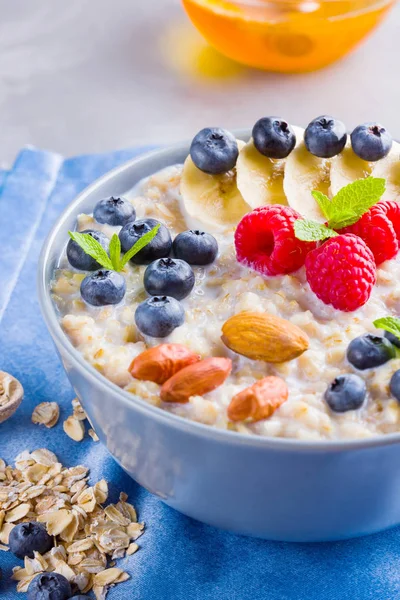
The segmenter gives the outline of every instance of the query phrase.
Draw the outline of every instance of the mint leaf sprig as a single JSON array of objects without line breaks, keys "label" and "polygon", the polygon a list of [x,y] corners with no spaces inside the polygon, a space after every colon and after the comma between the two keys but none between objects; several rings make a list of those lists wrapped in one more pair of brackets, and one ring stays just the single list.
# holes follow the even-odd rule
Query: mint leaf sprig
[{"label": "mint leaf sprig", "polygon": [[89,234],[69,231],[69,237],[81,247],[83,251],[94,259],[104,268],[118,272],[122,271],[129,260],[153,240],[161,225],[157,224],[154,228],[145,234],[121,257],[121,243],[118,235],[114,233],[110,241],[109,250],[109,256],[100,243]]},{"label": "mint leaf sprig", "polygon": [[320,241],[338,235],[335,230],[339,230],[355,223],[373,206],[379,201],[385,191],[385,180],[381,178],[376,178],[372,176],[352,182],[344,187],[331,199],[321,192],[316,190],[311,192],[327,222],[327,226],[312,220],[304,219],[299,219],[295,221],[294,228],[295,234],[298,239],[305,241]]},{"label": "mint leaf sprig", "polygon": [[391,333],[397,337],[400,341],[400,319],[396,317],[390,316],[386,316],[373,321],[373,325],[378,329],[381,329]]},{"label": "mint leaf sprig", "polygon": [[306,241],[316,241],[323,240],[332,237],[339,235],[332,229],[327,227],[323,224],[318,223],[311,220],[305,219],[297,219],[294,224],[295,236],[299,239]]}]

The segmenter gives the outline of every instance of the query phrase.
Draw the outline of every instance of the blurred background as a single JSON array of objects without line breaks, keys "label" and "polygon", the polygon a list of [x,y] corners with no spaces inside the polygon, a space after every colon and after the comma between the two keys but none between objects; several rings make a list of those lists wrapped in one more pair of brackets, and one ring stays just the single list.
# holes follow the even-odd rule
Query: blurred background
[{"label": "blurred background", "polygon": [[[394,137],[400,138],[400,112],[399,55],[400,7],[396,4],[383,22],[354,53],[321,70],[295,74],[270,73],[239,65],[210,47],[191,24],[179,0],[69,0],[65,2],[50,0],[0,0],[0,163],[9,165],[21,145],[30,144],[70,155],[147,144],[163,144],[191,137],[202,127],[219,125],[228,128],[251,126],[261,115],[278,114],[295,124],[304,125],[320,113],[330,113],[345,121],[349,129],[362,121],[377,120],[385,124]],[[317,58],[334,43],[341,44],[340,33],[345,25],[339,22],[339,29],[325,33],[323,21],[305,19],[304,14],[315,13],[319,5],[313,0],[307,0],[300,6],[310,33],[310,39],[295,27],[288,38],[284,36],[284,53],[298,61],[298,54],[312,49]],[[211,4],[218,5],[218,11],[233,11],[232,3],[221,0],[206,0]],[[272,56],[272,68],[280,69],[280,63]],[[218,36],[222,28],[215,22],[214,34]],[[258,34],[267,35],[258,22]],[[241,47],[232,37],[232,47]]]}]

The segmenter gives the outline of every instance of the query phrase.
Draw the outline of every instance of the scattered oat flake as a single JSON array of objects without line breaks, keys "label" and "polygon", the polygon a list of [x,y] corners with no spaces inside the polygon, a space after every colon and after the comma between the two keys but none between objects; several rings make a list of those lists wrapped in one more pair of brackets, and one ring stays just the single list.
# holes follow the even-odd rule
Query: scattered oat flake
[{"label": "scattered oat flake", "polygon": [[55,402],[43,402],[36,406],[32,414],[32,422],[35,424],[44,425],[48,428],[54,427],[58,421],[60,412],[58,404]]},{"label": "scattered oat flake", "polygon": [[89,428],[88,433],[90,437],[91,437],[94,442],[98,442],[99,440],[99,439],[95,431],[91,428]]},{"label": "scattered oat flake", "polygon": [[136,523],[131,523],[127,528],[127,533],[130,537],[131,539],[135,540],[142,535],[144,528],[144,524]]},{"label": "scattered oat flake", "polygon": [[116,523],[120,525],[126,526],[130,524],[131,520],[132,519],[127,519],[115,506],[115,505],[110,504],[105,510],[105,512],[108,518]]},{"label": "scattered oat flake", "polygon": [[73,413],[73,417],[80,421],[83,421],[87,419],[87,417],[86,413],[82,407],[78,398],[74,398],[72,401]]},{"label": "scattered oat flake", "polygon": [[86,513],[90,513],[94,511],[96,507],[97,502],[96,501],[95,492],[93,487],[89,487],[81,492],[81,493],[77,499],[78,509],[84,510]]},{"label": "scattered oat flake", "polygon": [[65,562],[61,560],[60,560],[56,562],[56,567],[53,571],[63,576],[70,582],[75,578],[75,571]]},{"label": "scattered oat flake", "polygon": [[85,428],[82,422],[74,417],[75,416],[70,416],[64,421],[63,426],[64,432],[72,439],[77,442],[79,442],[83,440],[85,433]]},{"label": "scattered oat flake", "polygon": [[108,497],[108,483],[102,479],[92,486],[88,486],[88,468],[82,465],[66,468],[59,462],[55,454],[46,449],[40,449],[32,452],[24,451],[20,453],[13,468],[0,459],[0,551],[7,551],[10,532],[16,524],[26,521],[36,520],[45,524],[49,534],[54,536],[54,547],[43,556],[35,551],[33,559],[25,558],[24,568],[14,567],[12,578],[17,582],[17,592],[26,592],[32,579],[40,572],[56,572],[64,575],[81,594],[86,594],[92,590],[98,600],[104,600],[110,587],[128,580],[129,574],[115,566],[115,560],[134,554],[139,547],[133,541],[143,533],[144,524],[138,523],[135,508],[127,502],[128,496],[121,491],[118,503],[103,507]]},{"label": "scattered oat flake", "polygon": [[94,492],[95,497],[98,504],[102,504],[107,501],[108,495],[108,486],[107,482],[103,479],[98,482],[93,486]]},{"label": "scattered oat flake", "polygon": [[139,549],[139,545],[133,542],[129,545],[129,546],[126,552],[126,553],[128,556],[133,554]]},{"label": "scattered oat flake", "polygon": [[31,459],[37,463],[46,466],[50,467],[54,467],[57,472],[61,472],[54,466],[58,464],[57,456],[53,453],[47,449],[43,448],[33,451],[30,455]]},{"label": "scattered oat flake", "polygon": [[41,515],[37,519],[38,521],[46,524],[47,532],[51,535],[55,536],[61,534],[70,524],[73,520],[74,517],[72,511],[65,509],[60,509],[62,510],[55,511]]},{"label": "scattered oat flake", "polygon": [[23,503],[13,508],[8,512],[6,513],[5,520],[8,523],[13,523],[22,519],[30,512],[31,508],[31,503]]},{"label": "scattered oat flake", "polygon": [[113,567],[115,568],[110,568],[105,570],[100,573],[96,574],[94,578],[94,585],[99,586],[104,586],[112,584],[116,579],[122,575],[123,571],[121,569]]},{"label": "scattered oat flake", "polygon": [[9,543],[9,536],[11,532],[15,525],[12,523],[4,523],[0,531],[0,543],[7,544]]},{"label": "scattered oat flake", "polygon": [[113,582],[115,584],[124,582],[130,579],[130,575],[126,572],[122,572],[120,576]]},{"label": "scattered oat flake", "polygon": [[28,575],[20,581],[19,582],[17,586],[17,592],[22,593],[26,593],[31,582],[37,575],[38,574],[34,574],[29,576]]}]

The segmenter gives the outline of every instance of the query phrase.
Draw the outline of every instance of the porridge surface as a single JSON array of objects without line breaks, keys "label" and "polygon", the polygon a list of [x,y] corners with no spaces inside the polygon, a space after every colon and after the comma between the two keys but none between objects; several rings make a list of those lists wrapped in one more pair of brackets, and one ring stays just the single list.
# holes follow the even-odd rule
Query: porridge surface
[{"label": "porridge surface", "polygon": [[[53,282],[52,290],[64,330],[85,359],[106,377],[122,388],[154,405],[189,419],[220,428],[266,436],[305,439],[335,439],[360,438],[398,431],[400,427],[400,404],[389,394],[388,383],[393,372],[400,368],[400,359],[391,360],[383,366],[359,373],[367,382],[368,398],[360,410],[340,414],[331,412],[323,398],[327,386],[338,375],[352,371],[346,360],[346,349],[352,339],[367,332],[377,332],[371,322],[385,314],[400,314],[400,262],[398,258],[382,264],[377,271],[377,283],[367,304],[353,313],[340,312],[321,302],[311,291],[305,279],[304,267],[294,274],[265,278],[238,263],[235,256],[233,230],[223,234],[213,233],[219,243],[219,255],[214,263],[206,267],[193,267],[196,279],[192,293],[182,301],[185,311],[185,323],[163,340],[145,337],[137,330],[134,320],[135,309],[147,296],[143,286],[143,276],[146,266],[126,265],[127,294],[120,305],[97,308],[88,305],[80,297],[79,288],[85,273],[74,270],[63,256]],[[161,403],[158,384],[133,379],[128,370],[131,360],[148,348],[163,342],[182,343],[205,358],[211,356],[226,356],[233,360],[233,371],[224,384],[204,397],[192,397],[187,404]],[[310,348],[297,359],[282,364],[270,364],[249,359],[231,352],[221,341],[221,327],[230,316],[245,310],[265,312],[283,317],[301,328],[310,338]],[[177,166],[163,170],[138,185],[127,197],[136,206],[137,218],[152,217],[167,225],[172,237],[188,228],[181,211],[181,202],[179,190],[181,167]],[[286,381],[290,396],[269,419],[253,423],[229,423],[226,409],[235,394],[267,375],[277,375]],[[109,237],[121,228],[98,224],[91,216],[83,214],[78,217],[78,232],[89,228],[101,230]]]}]

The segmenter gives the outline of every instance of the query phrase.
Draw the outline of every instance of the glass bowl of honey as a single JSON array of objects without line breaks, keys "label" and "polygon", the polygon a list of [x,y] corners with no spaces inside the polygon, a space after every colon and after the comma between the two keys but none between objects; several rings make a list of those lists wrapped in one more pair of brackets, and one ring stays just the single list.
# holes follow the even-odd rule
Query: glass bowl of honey
[{"label": "glass bowl of honey", "polygon": [[249,66],[277,72],[303,72],[316,70],[336,61],[350,52],[376,27],[393,4],[393,0],[182,0],[186,11],[192,22],[209,43],[223,54],[234,60]]}]

